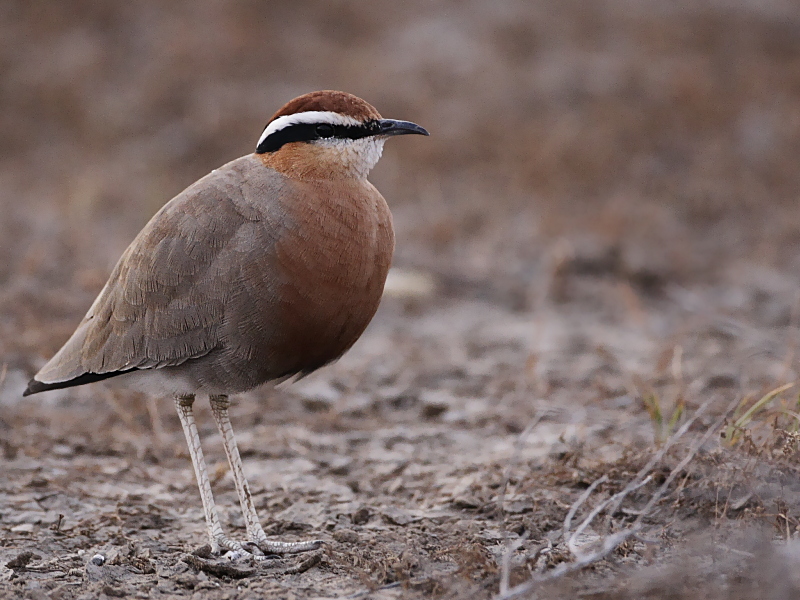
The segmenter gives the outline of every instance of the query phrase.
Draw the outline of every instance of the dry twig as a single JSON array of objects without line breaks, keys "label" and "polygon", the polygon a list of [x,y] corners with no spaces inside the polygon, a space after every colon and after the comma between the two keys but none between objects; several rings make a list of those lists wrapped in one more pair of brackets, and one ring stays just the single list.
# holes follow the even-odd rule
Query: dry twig
[{"label": "dry twig", "polygon": [[576,558],[581,559],[580,552],[577,547],[577,539],[593,521],[599,513],[603,511],[606,507],[614,502],[621,503],[629,493],[644,486],[652,480],[652,473],[632,487],[630,483],[620,492],[607,499],[594,508],[578,527],[573,534],[569,536],[569,529],[565,528],[564,534],[565,540],[570,551]]},{"label": "dry twig", "polygon": [[[604,538],[600,547],[593,552],[577,555],[574,562],[560,564],[546,574],[534,576],[526,582],[509,589],[501,590],[494,600],[509,600],[534,590],[537,585],[547,581],[551,581],[580,570],[605,558],[629,539],[637,535],[642,528],[644,519],[651,515],[651,511],[663,497],[672,482],[683,470],[712,435],[719,430],[730,412],[736,405],[739,399],[735,399],[703,434],[694,443],[687,454],[670,473],[662,484],[653,494],[632,525],[625,529]],[[618,506],[630,492],[641,487],[649,480],[650,476],[642,478],[646,472],[643,468],[632,481],[620,492],[591,512],[569,540],[574,545],[574,537],[585,529],[602,510],[613,502]],[[588,488],[576,502],[565,520],[565,536],[577,510],[586,500],[593,489],[603,481],[602,476]],[[699,408],[693,417],[672,437],[676,438],[684,434],[690,425],[708,405],[710,401]],[[665,453],[663,447],[647,464],[648,470],[652,468]],[[664,445],[668,447],[676,440],[672,439]]]},{"label": "dry twig", "polygon": [[672,446],[676,442],[683,436],[697,419],[704,414],[715,398],[712,398],[702,404],[694,413],[673,435],[668,438],[646,464],[617,496],[619,496],[615,502],[607,512],[609,518],[618,511],[621,504],[629,493],[640,487],[639,482],[652,470],[654,466],[660,462],[666,453]]},{"label": "dry twig", "polygon": [[571,528],[571,522],[578,510],[599,485],[608,481],[607,475],[603,475],[592,483],[579,497],[572,505],[565,518],[563,527],[565,539],[565,541]]}]

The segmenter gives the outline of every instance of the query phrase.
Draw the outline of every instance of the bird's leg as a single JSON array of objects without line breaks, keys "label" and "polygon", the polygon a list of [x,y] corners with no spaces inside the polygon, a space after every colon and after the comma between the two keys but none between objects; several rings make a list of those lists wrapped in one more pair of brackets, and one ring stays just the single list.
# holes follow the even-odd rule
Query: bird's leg
[{"label": "bird's leg", "polygon": [[218,555],[223,551],[230,551],[234,559],[249,554],[239,543],[228,539],[224,535],[220,523],[213,496],[198,432],[193,413],[193,404],[196,396],[192,395],[175,395],[175,402],[179,418],[186,438],[202,501],[208,532],[213,553]]},{"label": "bird's leg", "polygon": [[226,395],[211,395],[210,400],[213,415],[219,429],[230,466],[236,489],[239,497],[247,531],[249,541],[266,554],[285,554],[302,552],[317,549],[323,543],[319,540],[301,542],[284,542],[268,540],[258,518],[254,505],[249,487],[243,472],[242,463],[234,435],[228,412],[230,401]]}]

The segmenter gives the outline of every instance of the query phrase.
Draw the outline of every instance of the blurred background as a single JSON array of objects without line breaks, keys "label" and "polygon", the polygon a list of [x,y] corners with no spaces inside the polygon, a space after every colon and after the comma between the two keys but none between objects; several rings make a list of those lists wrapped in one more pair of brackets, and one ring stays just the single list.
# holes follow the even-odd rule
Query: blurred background
[{"label": "blurred background", "polygon": [[130,239],[164,202],[216,166],[252,150],[266,120],[288,99],[314,89],[342,89],[364,97],[386,116],[417,121],[432,132],[431,138],[390,144],[372,177],[395,211],[398,240],[397,265],[431,270],[458,282],[488,282],[513,304],[526,306],[545,251],[558,240],[570,242],[566,254],[583,267],[621,271],[650,286],[668,278],[713,277],[741,261],[772,266],[797,266],[800,129],[800,7],[788,0],[717,0],[713,2],[633,0],[369,2],[307,0],[289,3],[220,0],[97,2],[82,0],[67,3],[6,0],[0,8],[0,133],[0,355],[9,366],[33,368],[32,357],[49,356],[72,329]]}]

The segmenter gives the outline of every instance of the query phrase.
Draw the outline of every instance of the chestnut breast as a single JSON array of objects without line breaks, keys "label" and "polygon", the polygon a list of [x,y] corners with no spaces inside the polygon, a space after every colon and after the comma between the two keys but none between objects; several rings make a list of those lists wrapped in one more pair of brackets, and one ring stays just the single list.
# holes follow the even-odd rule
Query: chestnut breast
[{"label": "chestnut breast", "polygon": [[391,215],[384,199],[374,187],[363,178],[329,181],[295,182],[298,193],[286,208],[287,226],[274,248],[279,285],[277,314],[281,316],[270,349],[278,362],[286,362],[286,372],[309,372],[341,356],[360,336],[376,312],[382,295],[394,248],[394,237]]},{"label": "chestnut breast", "polygon": [[[209,359],[227,365],[229,377],[231,365],[235,365],[240,388],[252,387],[273,379],[308,373],[340,357],[359,338],[378,308],[394,249],[394,237],[391,214],[384,199],[366,179],[340,179],[336,180],[291,180],[291,185],[281,184],[279,191],[272,187],[267,216],[258,225],[273,241],[267,248],[254,248],[241,267],[239,282],[243,284],[238,292],[232,290],[227,312],[231,317],[224,328],[222,355],[216,351]],[[279,181],[281,176],[270,170],[270,181]]]}]

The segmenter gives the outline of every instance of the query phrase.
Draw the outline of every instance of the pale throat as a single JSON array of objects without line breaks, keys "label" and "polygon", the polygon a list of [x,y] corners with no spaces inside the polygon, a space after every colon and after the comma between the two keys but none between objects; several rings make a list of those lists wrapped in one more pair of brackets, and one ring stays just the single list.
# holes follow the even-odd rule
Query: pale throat
[{"label": "pale throat", "polygon": [[350,177],[365,178],[381,157],[385,138],[370,137],[354,140],[321,140],[315,143],[320,147],[324,149],[324,153],[331,162],[336,162]]}]

